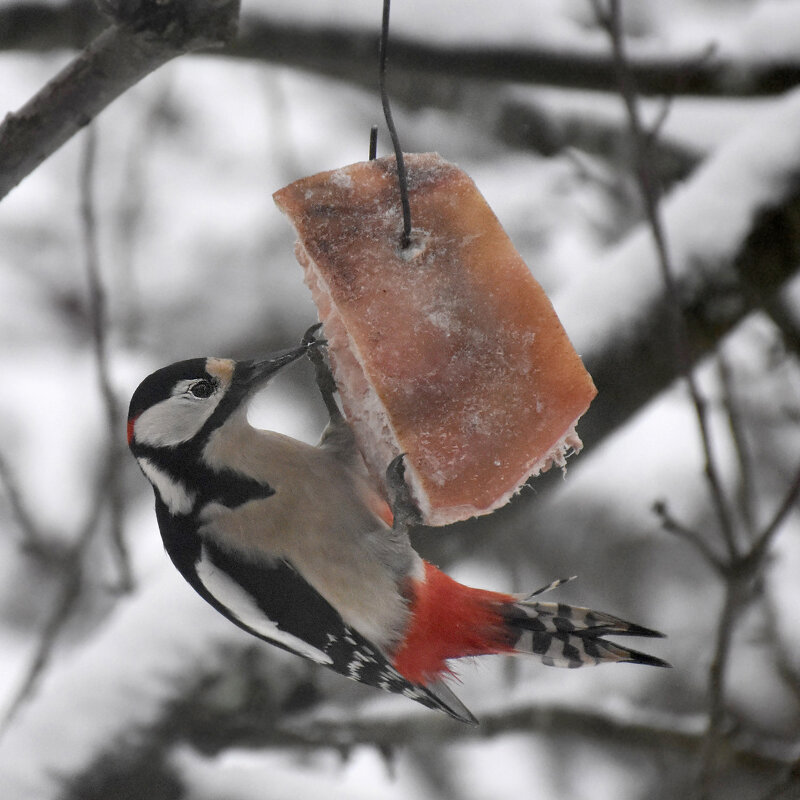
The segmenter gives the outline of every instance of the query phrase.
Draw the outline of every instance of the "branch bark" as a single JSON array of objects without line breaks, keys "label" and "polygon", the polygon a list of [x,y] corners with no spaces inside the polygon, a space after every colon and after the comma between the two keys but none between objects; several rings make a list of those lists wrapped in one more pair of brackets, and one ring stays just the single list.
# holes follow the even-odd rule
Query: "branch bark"
[{"label": "branch bark", "polygon": [[222,45],[230,41],[237,29],[239,0],[179,0],[162,4],[154,0],[121,0],[117,3],[105,2],[103,7],[114,15],[114,24],[105,30],[80,54],[16,113],[8,114],[0,127],[0,199],[115,99],[143,78],[173,58],[188,52]]},{"label": "branch bark", "polygon": [[[628,708],[623,711],[538,701],[517,703],[507,708],[476,710],[481,724],[476,727],[458,725],[442,715],[432,715],[412,708],[409,713],[400,715],[363,712],[340,717],[322,712],[309,714],[305,719],[284,722],[280,729],[296,738],[295,744],[321,744],[346,748],[361,744],[381,746],[399,746],[417,741],[423,728],[428,742],[490,738],[514,732],[543,732],[552,737],[567,735],[615,744],[695,757],[699,755],[704,740],[704,720],[692,716],[664,715],[657,711]],[[741,767],[772,774],[793,762],[793,742],[782,746],[735,749],[728,755]]]},{"label": "branch bark", "polygon": [[[559,46],[490,47],[458,43],[454,45],[418,40],[399,34],[392,38],[392,83],[413,78],[419,88],[429,91],[433,80],[460,81],[473,78],[555,86],[565,88],[617,92],[614,60],[605,52]],[[379,34],[377,28],[367,30],[276,20],[262,12],[243,16],[240,37],[220,54],[276,63],[373,86]],[[648,96],[681,95],[724,97],[747,97],[782,94],[800,84],[800,61],[746,58],[733,53],[716,53],[708,51],[678,55],[639,52],[631,55],[631,68],[640,94]],[[86,19],[87,3],[81,0],[59,6],[38,2],[16,2],[0,10],[0,49],[51,49],[74,46],[76,32],[92,31],[92,23]]]}]

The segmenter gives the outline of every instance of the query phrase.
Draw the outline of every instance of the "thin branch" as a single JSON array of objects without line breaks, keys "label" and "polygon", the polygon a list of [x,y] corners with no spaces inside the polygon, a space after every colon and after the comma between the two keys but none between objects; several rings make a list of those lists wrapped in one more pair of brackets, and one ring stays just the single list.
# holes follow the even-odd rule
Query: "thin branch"
[{"label": "thin branch", "polygon": [[750,556],[761,561],[764,557],[774,537],[791,511],[795,510],[800,496],[800,470],[799,468],[782,501],[779,505],[770,521],[769,521],[753,546]]},{"label": "thin branch", "polygon": [[[79,176],[80,210],[89,293],[92,335],[99,385],[107,420],[109,442],[106,457],[99,470],[89,514],[63,560],[63,577],[54,599],[52,610],[42,630],[34,653],[23,678],[0,724],[0,736],[6,731],[19,710],[34,692],[41,676],[49,664],[60,634],[72,614],[83,587],[83,562],[105,508],[110,510],[112,545],[117,557],[121,588],[128,591],[133,585],[128,556],[122,536],[123,499],[121,481],[121,454],[116,442],[121,435],[120,414],[110,379],[107,348],[106,300],[100,277],[93,189],[93,178],[96,155],[96,134],[94,126],[89,126],[83,147]],[[30,540],[32,532],[37,539],[41,539],[26,514],[18,492],[12,488],[12,507],[16,506],[17,515]],[[4,462],[0,458],[0,474],[7,486],[11,485]]]},{"label": "thin branch", "polygon": [[698,778],[701,797],[710,797],[711,785],[715,772],[717,755],[725,734],[726,708],[725,701],[727,681],[727,672],[737,613],[740,607],[740,587],[735,580],[728,580],[725,584],[725,592],[723,606],[717,626],[714,654],[709,668],[708,691],[708,719],[705,737],[703,741],[700,771]]},{"label": "thin branch", "polygon": [[754,510],[756,481],[754,479],[753,465],[746,439],[741,411],[737,401],[733,383],[733,372],[723,353],[718,351],[716,363],[724,398],[724,404],[731,436],[737,456],[739,470],[738,491],[734,492],[738,500],[739,514],[745,529],[752,538],[755,530],[755,515]]},{"label": "thin branch", "polygon": [[[788,650],[781,634],[774,597],[768,592],[764,592],[762,598],[765,620],[765,629],[770,641],[775,659],[775,666],[777,673],[793,696],[796,704],[800,706],[800,674],[792,656]],[[786,768],[782,776],[762,794],[760,800],[781,800],[800,795],[800,753]]]},{"label": "thin branch", "polygon": [[83,574],[81,558],[83,547],[76,546],[73,550],[70,558],[65,564],[65,573],[64,578],[54,598],[51,611],[40,633],[37,645],[21,682],[13,696],[0,722],[0,738],[5,733],[21,708],[33,694],[40,679],[50,662],[60,633],[71,616],[80,593],[83,582]]},{"label": "thin branch", "polygon": [[691,544],[718,575],[725,575],[726,564],[714,551],[698,532],[685,526],[674,518],[669,511],[665,501],[657,501],[653,506],[653,511],[660,519],[664,530],[685,540]]},{"label": "thin branch", "polygon": [[32,552],[39,553],[46,550],[45,542],[46,538],[29,512],[24,501],[12,471],[3,454],[0,452],[0,481],[5,491],[12,514],[22,535],[22,544],[24,548]]},{"label": "thin branch", "polygon": [[[6,711],[0,721],[0,737],[5,734],[21,708],[33,694],[41,677],[50,663],[58,638],[74,609],[83,585],[83,561],[85,554],[98,527],[102,505],[101,497],[97,495],[88,517],[63,561],[63,578],[54,598],[50,614],[45,623],[39,636],[37,645],[19,686],[11,699]],[[97,486],[102,486],[102,478]]]},{"label": "thin branch", "polygon": [[0,127],[0,199],[115,99],[147,75],[173,58],[193,50],[225,44],[235,33],[238,16],[238,0],[178,0],[168,3],[130,2],[106,0],[103,7],[115,15],[115,24],[105,30],[79,55],[16,113],[8,114]]},{"label": "thin branch", "polygon": [[[564,44],[518,47],[439,43],[401,35],[393,37],[393,69],[398,79],[452,86],[453,81],[474,79],[556,86],[571,89],[617,92],[613,60],[593,49],[570,48]],[[277,63],[344,79],[363,85],[373,73],[373,59],[378,37],[377,30],[339,27],[314,20],[291,22],[275,17],[251,4],[248,14],[242,17],[241,33],[220,55]],[[647,96],[678,95],[722,97],[746,97],[780,95],[800,84],[800,63],[795,59],[757,58],[734,53],[709,53],[707,48],[699,53],[634,53],[629,60],[640,94]],[[90,3],[80,0],[59,4],[29,0],[4,4],[0,12],[0,50],[22,49],[36,51],[73,47],[76,36],[96,35],[98,24]]]},{"label": "thin branch", "polygon": [[[737,613],[745,597],[745,584],[731,568],[741,562],[732,510],[725,492],[712,441],[706,400],[701,392],[693,370],[689,333],[661,217],[660,194],[649,159],[648,138],[639,115],[637,89],[628,66],[623,36],[620,0],[608,0],[605,6],[598,0],[592,0],[598,22],[608,33],[618,74],[620,93],[628,113],[636,160],[638,180],[646,216],[658,256],[658,262],[669,305],[671,324],[680,371],[687,385],[694,409],[705,460],[704,473],[727,553],[724,576],[724,602],[717,628],[716,643],[708,677],[708,720],[703,746],[698,784],[702,797],[709,797],[720,745],[725,736],[725,702],[728,666]],[[698,548],[699,537],[692,537],[693,544]]]},{"label": "thin branch", "polygon": [[[652,710],[574,707],[564,703],[520,702],[498,709],[475,709],[480,721],[478,726],[459,725],[441,715],[410,707],[407,712],[383,714],[375,711],[328,713],[323,709],[298,718],[285,720],[269,735],[274,745],[280,746],[281,735],[285,746],[296,747],[312,745],[352,747],[361,744],[399,746],[419,740],[422,730],[428,742],[490,739],[515,732],[544,732],[548,737],[572,736],[659,752],[683,753],[688,757],[699,755],[705,736],[701,720],[694,716],[668,715]],[[763,747],[732,748],[730,755],[739,766],[773,775],[791,763],[795,746],[793,742]],[[261,747],[255,735],[246,746]]]},{"label": "thin branch", "polygon": [[93,182],[96,161],[97,137],[95,125],[91,125],[87,128],[82,155],[80,173],[80,205],[86,272],[88,281],[92,339],[100,393],[106,417],[108,441],[107,445],[106,496],[110,519],[110,534],[112,550],[116,558],[121,591],[130,591],[134,583],[126,544],[123,533],[124,500],[122,482],[122,417],[117,398],[112,388],[109,364],[107,335],[108,325],[107,301],[100,274]]},{"label": "thin branch", "polygon": [[601,7],[600,0],[592,0],[598,20],[608,33],[617,70],[620,93],[627,109],[636,160],[636,171],[647,218],[658,257],[658,263],[669,303],[675,346],[681,373],[686,383],[695,411],[705,458],[704,470],[729,556],[734,559],[738,554],[733,523],[712,445],[707,405],[693,372],[689,333],[683,314],[681,299],[664,230],[660,205],[660,191],[651,168],[647,143],[647,137],[639,112],[636,86],[628,66],[622,30],[620,0],[609,0],[606,12]]}]

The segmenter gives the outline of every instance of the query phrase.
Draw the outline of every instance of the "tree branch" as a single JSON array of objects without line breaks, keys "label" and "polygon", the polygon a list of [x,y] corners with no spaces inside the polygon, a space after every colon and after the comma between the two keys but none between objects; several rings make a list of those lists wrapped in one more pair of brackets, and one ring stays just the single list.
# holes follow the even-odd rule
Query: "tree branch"
[{"label": "tree branch", "polygon": [[94,170],[96,159],[96,128],[90,124],[86,132],[79,179],[80,199],[80,214],[82,223],[91,326],[91,335],[94,352],[99,390],[106,417],[107,435],[105,481],[105,492],[97,498],[108,508],[111,545],[118,567],[120,591],[126,592],[132,590],[134,583],[128,552],[123,533],[124,500],[122,486],[122,416],[117,398],[112,388],[108,355],[108,320],[106,294],[101,280],[94,198]]},{"label": "tree branch", "polygon": [[598,21],[606,28],[610,40],[620,93],[627,109],[635,160],[635,167],[646,219],[654,242],[659,270],[665,288],[667,312],[670,316],[667,336],[663,341],[663,346],[675,349],[680,373],[687,386],[694,407],[705,460],[704,471],[721,532],[730,558],[735,558],[738,553],[733,522],[711,439],[706,400],[701,393],[692,368],[693,361],[687,324],[685,320],[671,253],[664,226],[661,207],[661,190],[651,167],[650,146],[652,139],[645,131],[639,112],[638,88],[631,70],[623,39],[620,0],[608,0],[608,12],[602,12],[600,0],[593,0]]},{"label": "tree branch", "polygon": [[168,3],[146,0],[129,3],[120,0],[119,6],[107,1],[103,7],[115,15],[115,24],[105,30],[79,55],[16,113],[8,114],[0,127],[0,199],[116,98],[151,72],[177,56],[196,50],[226,44],[235,33],[238,14],[238,0],[178,0]]},{"label": "tree branch", "polygon": [[[570,735],[628,746],[698,756],[704,740],[704,725],[698,718],[662,714],[655,711],[628,709],[623,711],[540,702],[516,703],[506,708],[477,710],[481,725],[472,727],[457,724],[442,715],[427,713],[412,707],[404,714],[384,714],[368,711],[352,714],[329,714],[324,710],[282,723],[278,731],[293,735],[296,745],[309,744],[350,747],[360,744],[399,746],[418,740],[422,729],[428,742],[491,738],[513,732],[544,732],[549,736]],[[739,749],[734,749],[733,758],[740,766],[774,774],[792,761],[793,744],[782,747]]]},{"label": "tree branch", "polygon": [[[493,47],[420,41],[400,34],[392,36],[392,83],[411,80],[429,92],[437,82],[440,90],[466,79],[517,82],[576,89],[617,92],[614,62],[608,53],[560,46]],[[378,31],[275,20],[263,12],[243,15],[240,37],[219,54],[277,63],[361,84],[374,85],[374,65],[379,36]],[[745,58],[736,54],[703,51],[692,54],[631,53],[630,66],[640,94],[647,96],[680,96],[745,97],[782,94],[800,84],[800,65],[799,61]],[[74,45],[76,35],[86,35],[94,30],[85,0],[75,0],[64,5],[36,2],[18,2],[0,9],[0,49],[50,50]]]}]

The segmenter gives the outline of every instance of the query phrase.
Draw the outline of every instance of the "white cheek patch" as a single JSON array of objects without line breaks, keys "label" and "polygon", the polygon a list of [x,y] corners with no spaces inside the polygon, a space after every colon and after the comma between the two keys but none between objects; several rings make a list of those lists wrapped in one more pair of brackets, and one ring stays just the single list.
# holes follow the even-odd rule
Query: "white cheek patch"
[{"label": "white cheek patch", "polygon": [[137,458],[139,465],[145,475],[158,492],[161,499],[172,515],[182,515],[189,514],[192,510],[195,502],[196,496],[188,491],[180,482],[175,480],[165,472],[159,468],[150,460],[146,458]]},{"label": "white cheek patch", "polygon": [[193,399],[178,393],[152,406],[140,414],[135,423],[134,430],[135,439],[137,443],[154,447],[172,447],[192,439],[201,429],[216,408],[222,396],[221,391],[203,400]]},{"label": "white cheek patch", "polygon": [[235,582],[231,577],[212,562],[208,556],[207,549],[203,546],[200,560],[196,566],[196,573],[207,590],[241,622],[259,634],[290,649],[296,653],[321,664],[331,664],[332,660],[327,654],[297,637],[279,628],[256,603],[250,594]]}]

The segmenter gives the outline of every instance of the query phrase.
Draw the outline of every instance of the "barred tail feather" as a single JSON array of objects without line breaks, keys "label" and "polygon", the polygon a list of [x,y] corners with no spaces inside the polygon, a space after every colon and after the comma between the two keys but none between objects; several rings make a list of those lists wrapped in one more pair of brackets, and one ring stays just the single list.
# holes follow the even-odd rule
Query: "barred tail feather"
[{"label": "barred tail feather", "polygon": [[604,638],[608,634],[643,637],[664,637],[661,633],[607,614],[589,609],[562,604],[522,600],[508,607],[505,613],[508,626],[520,632],[513,649],[515,654],[532,654],[538,656],[545,665],[572,668],[609,662],[625,662],[664,667],[670,666],[665,660],[619,645]]}]

